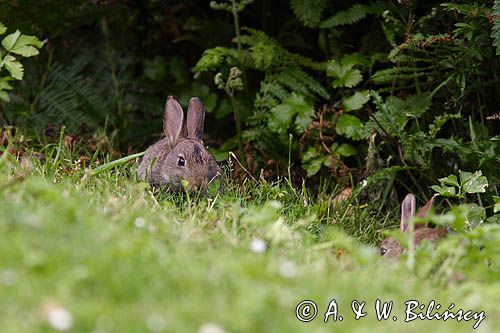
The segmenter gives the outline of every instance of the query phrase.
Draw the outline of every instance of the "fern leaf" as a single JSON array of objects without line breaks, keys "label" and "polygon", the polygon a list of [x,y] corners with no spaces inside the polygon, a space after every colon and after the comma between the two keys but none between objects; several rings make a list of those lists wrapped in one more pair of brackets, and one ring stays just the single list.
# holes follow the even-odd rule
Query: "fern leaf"
[{"label": "fern leaf", "polygon": [[339,12],[320,24],[320,28],[330,28],[337,27],[343,25],[353,24],[360,21],[369,15],[381,14],[391,5],[384,1],[379,1],[375,3],[368,5],[357,4],[348,9],[344,11]]},{"label": "fern leaf", "polygon": [[216,47],[211,49],[205,50],[202,56],[195,66],[193,70],[198,73],[199,72],[214,70],[219,68],[226,59],[229,53],[227,48],[223,47]]},{"label": "fern leaf", "polygon": [[432,75],[433,71],[429,71],[429,68],[407,67],[394,67],[386,69],[377,71],[372,77],[373,81],[378,84],[389,83],[396,81],[409,80],[413,80],[418,77]]},{"label": "fern leaf", "polygon": [[316,27],[320,21],[321,15],[325,8],[328,3],[328,0],[311,0],[307,1],[299,0],[290,0],[290,4],[292,9],[294,13],[297,17],[305,26],[310,27]]},{"label": "fern leaf", "polygon": [[493,40],[493,44],[496,48],[496,55],[500,55],[500,0],[495,0],[493,6],[491,15],[492,15],[493,26],[492,27],[491,37]]}]

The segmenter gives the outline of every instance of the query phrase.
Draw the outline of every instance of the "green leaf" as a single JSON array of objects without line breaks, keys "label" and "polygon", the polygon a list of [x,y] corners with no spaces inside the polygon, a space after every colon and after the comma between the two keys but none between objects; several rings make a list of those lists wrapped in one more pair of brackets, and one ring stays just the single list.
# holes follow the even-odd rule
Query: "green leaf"
[{"label": "green leaf", "polygon": [[21,35],[17,40],[10,52],[20,55],[24,57],[29,57],[34,56],[39,54],[38,48],[42,48],[43,44],[39,39],[34,36]]},{"label": "green leaf", "polygon": [[467,172],[459,170],[459,176],[462,189],[463,192],[471,194],[474,193],[484,193],[488,184],[487,177],[483,176],[481,170],[474,173]]},{"label": "green leaf", "polygon": [[360,83],[362,79],[362,75],[360,70],[353,68],[355,64],[351,62],[347,61],[345,56],[341,62],[334,59],[327,63],[327,76],[334,78],[331,85],[335,88],[344,87],[350,88],[355,86]]},{"label": "green leaf", "polygon": [[303,133],[311,122],[314,115],[314,106],[306,100],[304,96],[293,93],[285,99],[283,103],[271,109],[271,113],[269,121],[269,128],[278,133],[282,133],[286,131],[292,123],[293,117],[296,116],[295,123],[296,128],[299,133]]},{"label": "green leaf", "polygon": [[354,95],[348,97],[343,100],[343,104],[345,112],[346,111],[353,111],[361,109],[364,104],[368,102],[370,98],[370,94],[368,90],[364,90],[362,91],[358,91],[354,93]]},{"label": "green leaf", "polygon": [[316,27],[320,21],[322,13],[329,1],[327,0],[311,0],[307,1],[299,0],[290,0],[290,4],[292,9],[294,13],[297,17],[305,26],[310,27]]},{"label": "green leaf", "polygon": [[336,127],[336,131],[339,135],[343,135],[350,139],[357,140],[361,139],[362,135],[363,125],[360,119],[355,116],[346,114],[342,114],[338,119]]},{"label": "green leaf", "polygon": [[4,25],[0,22],[0,35],[4,34],[7,30],[6,26]]},{"label": "green leaf", "polygon": [[464,205],[468,208],[468,212],[466,218],[471,228],[474,228],[483,223],[486,219],[486,212],[484,208],[474,203],[469,203],[471,204]]},{"label": "green leaf", "polygon": [[357,149],[352,146],[348,144],[344,143],[340,145],[335,151],[336,152],[340,155],[345,157],[352,156],[357,154]]},{"label": "green leaf", "polygon": [[311,161],[307,164],[304,165],[304,169],[305,169],[307,173],[307,177],[311,177],[317,173],[318,173],[321,168],[323,164],[326,159],[326,156],[321,156],[323,157],[316,158]]},{"label": "green leaf", "polygon": [[214,48],[205,50],[202,56],[194,67],[194,72],[198,73],[200,72],[213,70],[217,69],[222,65],[229,55],[229,50],[224,47],[216,47]]},{"label": "green leaf", "polygon": [[456,175],[452,174],[445,178],[438,179],[441,184],[444,185],[449,185],[458,187],[460,186],[457,178]]},{"label": "green leaf", "polygon": [[453,197],[453,198],[457,197],[456,195],[456,191],[455,187],[451,187],[434,185],[430,187],[440,195],[446,197]]},{"label": "green leaf", "polygon": [[5,91],[0,90],[0,100],[4,101],[5,102],[9,102],[10,100],[8,93]]},{"label": "green leaf", "polygon": [[[345,74],[343,78],[341,78],[341,79],[343,83],[342,85],[346,87],[351,88],[357,86],[362,80],[362,75],[360,70],[358,69],[349,69]],[[335,88],[335,84],[333,84],[334,86]]]},{"label": "green leaf", "polygon": [[8,81],[12,79],[9,77],[2,77],[4,78],[0,78],[0,91],[3,90],[12,90],[13,88],[9,83]]},{"label": "green leaf", "polygon": [[322,156],[318,156],[318,153],[314,147],[308,147],[306,151],[302,155],[301,159],[304,170],[307,172],[307,177],[310,177],[316,174],[320,170],[327,158],[327,155]]},{"label": "green leaf", "polygon": [[500,212],[500,197],[498,196],[492,196],[494,201],[494,206],[493,211],[494,209],[494,213]]},{"label": "green leaf", "polygon": [[429,108],[431,104],[430,93],[423,93],[411,96],[404,100],[394,96],[388,97],[384,102],[380,96],[375,92],[373,92],[373,99],[379,111],[374,114],[374,118],[377,119],[377,123],[371,125],[381,131],[379,124],[390,134],[394,136],[400,136],[404,133],[404,129],[410,117],[418,118],[424,114]]},{"label": "green leaf", "polygon": [[280,104],[273,108],[270,112],[271,112],[268,125],[271,130],[277,133],[282,133],[288,130],[292,120],[293,114],[291,106],[287,104]]},{"label": "green leaf", "polygon": [[0,68],[1,68],[3,64],[12,77],[13,78],[17,80],[22,80],[24,71],[23,67],[21,63],[15,60],[14,56],[7,55],[2,61],[0,64]]},{"label": "green leaf", "polygon": [[15,30],[17,31],[13,33],[6,36],[2,41],[2,45],[8,52],[12,51],[13,48],[21,34],[19,30]]}]

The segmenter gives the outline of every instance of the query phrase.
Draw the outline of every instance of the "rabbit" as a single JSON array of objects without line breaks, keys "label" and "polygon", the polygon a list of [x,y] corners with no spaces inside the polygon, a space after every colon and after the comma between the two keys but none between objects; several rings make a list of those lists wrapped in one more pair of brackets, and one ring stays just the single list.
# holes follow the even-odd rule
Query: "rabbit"
[{"label": "rabbit", "polygon": [[183,187],[182,180],[187,181],[187,189],[208,185],[218,174],[219,170],[215,159],[205,147],[202,139],[204,126],[205,110],[201,100],[195,97],[190,99],[187,114],[186,125],[184,125],[184,114],[182,106],[170,95],[166,102],[163,119],[163,129],[166,137],[149,147],[138,167],[138,174],[141,181],[146,181],[155,186],[167,187],[175,191]]},{"label": "rabbit", "polygon": [[[423,240],[428,240],[434,243],[447,234],[447,229],[442,227],[440,228],[430,228],[423,225],[415,225],[414,234],[414,243],[417,247]],[[411,194],[407,194],[401,205],[401,215],[400,232],[407,232],[409,221],[415,216],[416,204],[416,200],[414,195],[410,193]],[[404,248],[400,243],[393,238],[389,237],[380,242],[380,254],[384,257],[396,259],[403,254]],[[432,207],[435,197],[434,195],[417,213],[417,217],[423,218]]]}]

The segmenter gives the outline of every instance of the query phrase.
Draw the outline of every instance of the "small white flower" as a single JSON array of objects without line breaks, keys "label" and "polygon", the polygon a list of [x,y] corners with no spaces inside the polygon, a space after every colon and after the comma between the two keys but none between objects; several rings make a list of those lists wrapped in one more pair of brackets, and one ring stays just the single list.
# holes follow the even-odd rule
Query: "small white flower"
[{"label": "small white flower", "polygon": [[138,217],[136,218],[134,223],[137,228],[142,228],[144,227],[146,223],[145,219],[141,217]]},{"label": "small white flower", "polygon": [[255,253],[262,253],[266,251],[267,246],[265,241],[259,238],[254,238],[256,239],[253,239],[250,245],[250,250]]},{"label": "small white flower", "polygon": [[365,178],[361,183],[361,187],[363,188],[367,185],[367,181]]},{"label": "small white flower", "polygon": [[61,331],[65,331],[70,329],[73,325],[73,317],[71,313],[67,309],[60,307],[54,307],[49,310],[47,319],[50,326],[55,329]]},{"label": "small white flower", "polygon": [[226,333],[226,331],[219,325],[215,323],[205,323],[199,328],[198,333]]},{"label": "small white flower", "polygon": [[285,261],[283,261],[279,266],[279,272],[281,276],[287,278],[291,278],[295,276],[297,271],[297,268],[295,263],[291,261],[287,260]]}]

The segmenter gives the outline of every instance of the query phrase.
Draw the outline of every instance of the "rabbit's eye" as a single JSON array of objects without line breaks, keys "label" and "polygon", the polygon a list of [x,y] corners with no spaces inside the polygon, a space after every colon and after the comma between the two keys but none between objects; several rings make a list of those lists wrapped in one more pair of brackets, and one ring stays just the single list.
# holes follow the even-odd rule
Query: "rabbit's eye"
[{"label": "rabbit's eye", "polygon": [[380,250],[380,254],[381,256],[386,255],[384,254],[388,251],[387,250],[386,248],[382,248],[381,246]]},{"label": "rabbit's eye", "polygon": [[178,157],[178,166],[182,166],[181,167],[185,166],[185,159],[182,157]]}]

